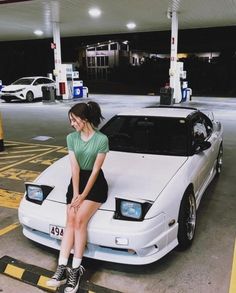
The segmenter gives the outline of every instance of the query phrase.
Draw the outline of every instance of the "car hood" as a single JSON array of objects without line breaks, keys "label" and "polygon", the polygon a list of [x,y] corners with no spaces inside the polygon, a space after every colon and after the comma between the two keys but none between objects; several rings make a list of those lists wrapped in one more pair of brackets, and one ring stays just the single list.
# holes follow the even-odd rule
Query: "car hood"
[{"label": "car hood", "polygon": [[111,205],[114,206],[114,198],[116,197],[136,200],[155,201],[158,196],[172,178],[187,159],[186,157],[162,156],[158,155],[140,154],[117,152],[110,152],[105,161],[103,169],[109,185],[109,196],[107,201],[104,206],[109,209]]},{"label": "car hood", "polygon": [[27,87],[29,85],[7,85],[9,86],[4,86],[3,90],[1,91],[13,91],[22,89]]},{"label": "car hood", "polygon": [[[103,166],[103,170],[109,186],[108,200],[102,205],[102,209],[113,210],[115,209],[115,197],[130,199],[131,200],[139,200],[154,201],[172,178],[186,161],[187,157],[166,156],[128,153],[110,151],[107,156]],[[66,156],[55,163],[50,167],[44,171],[36,181],[37,183],[55,186],[53,190],[46,199],[61,202],[65,202],[65,196],[70,179],[70,168],[68,156]]]}]

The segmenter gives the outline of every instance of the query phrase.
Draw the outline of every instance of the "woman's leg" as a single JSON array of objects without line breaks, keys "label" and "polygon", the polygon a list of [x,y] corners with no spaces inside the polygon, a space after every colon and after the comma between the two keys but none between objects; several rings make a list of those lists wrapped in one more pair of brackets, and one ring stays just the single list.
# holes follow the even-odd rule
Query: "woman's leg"
[{"label": "woman's leg", "polygon": [[76,215],[73,208],[70,208],[70,205],[68,205],[67,210],[67,217],[66,226],[64,230],[64,233],[63,238],[61,244],[60,253],[59,258],[67,258],[68,260],[71,251],[73,247],[74,243],[74,235],[75,221],[75,217]]},{"label": "woman's leg", "polygon": [[84,200],[77,212],[75,217],[74,238],[74,257],[82,259],[87,240],[87,227],[88,223],[91,218],[99,208],[101,205],[101,203],[94,202],[89,200]]},{"label": "woman's leg", "polygon": [[57,269],[52,278],[47,281],[47,286],[58,287],[63,284],[67,281],[67,272],[66,267],[71,250],[74,244],[74,226],[75,214],[74,209],[70,208],[68,204],[67,211],[67,215],[66,228],[65,228],[61,246]]},{"label": "woman's leg", "polygon": [[81,264],[82,259],[87,239],[87,225],[90,219],[102,204],[87,200],[84,200],[78,209],[75,216],[74,233],[74,255],[72,265],[72,269],[69,269],[69,274],[66,287],[65,288],[64,293],[72,293],[77,292],[79,285],[80,279],[83,273],[84,269],[80,264]]}]

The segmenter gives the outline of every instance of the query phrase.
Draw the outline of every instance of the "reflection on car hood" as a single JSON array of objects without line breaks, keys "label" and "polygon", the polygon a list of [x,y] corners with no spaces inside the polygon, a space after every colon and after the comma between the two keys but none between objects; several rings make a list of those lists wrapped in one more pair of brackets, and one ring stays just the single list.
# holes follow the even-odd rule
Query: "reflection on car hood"
[{"label": "reflection on car hood", "polygon": [[28,86],[30,85],[7,85],[9,86],[4,86],[3,90],[1,91],[13,91],[22,89],[27,87]]},{"label": "reflection on car hood", "polygon": [[111,151],[106,158],[103,169],[109,185],[109,196],[107,201],[103,207],[109,209],[115,205],[114,201],[114,197],[120,197],[135,200],[145,200],[154,201],[183,164],[188,159],[185,157],[163,156],[157,155],[114,152]]},{"label": "reflection on car hood", "polygon": [[[103,209],[111,210],[115,210],[115,197],[120,197],[135,200],[147,200],[154,201],[183,164],[188,159],[185,157],[181,157],[139,154],[116,152],[110,151],[107,155],[103,168],[109,187],[109,193],[108,200],[102,206]],[[55,186],[53,190],[49,195],[47,199],[61,202],[65,202],[65,196],[70,179],[70,168],[68,156],[67,156],[55,162],[52,166],[45,170],[37,180],[37,183]]]}]

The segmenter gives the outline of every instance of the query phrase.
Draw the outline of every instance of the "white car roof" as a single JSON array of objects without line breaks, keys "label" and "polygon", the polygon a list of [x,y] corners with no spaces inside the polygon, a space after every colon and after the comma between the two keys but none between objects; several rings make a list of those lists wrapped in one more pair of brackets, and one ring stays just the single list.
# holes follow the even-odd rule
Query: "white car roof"
[{"label": "white car roof", "polygon": [[196,112],[197,110],[198,109],[191,108],[171,107],[154,107],[150,108],[145,108],[135,109],[119,113],[118,115],[131,116],[151,116],[166,117],[170,117],[185,118],[192,113]]},{"label": "white car roof", "polygon": [[49,77],[45,76],[25,76],[27,77],[22,77],[18,79],[28,78],[26,79],[33,78],[33,79],[40,78],[46,78],[51,80]]}]

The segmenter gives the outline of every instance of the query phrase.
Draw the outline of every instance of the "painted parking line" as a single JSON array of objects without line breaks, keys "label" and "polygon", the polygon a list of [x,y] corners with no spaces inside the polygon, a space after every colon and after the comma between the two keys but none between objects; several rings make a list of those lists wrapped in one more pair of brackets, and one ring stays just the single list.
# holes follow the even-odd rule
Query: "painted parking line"
[{"label": "painted parking line", "polygon": [[19,206],[21,200],[23,196],[23,193],[12,191],[7,190],[3,189],[0,189],[0,207],[3,207],[17,209]]},{"label": "painted parking line", "polygon": [[0,236],[1,236],[15,229],[20,226],[20,223],[18,222],[15,223],[10,225],[2,229],[0,229]]},{"label": "painted parking line", "polygon": [[[19,280],[28,284],[39,288],[49,292],[63,292],[63,286],[58,289],[53,287],[49,287],[45,284],[50,278],[53,274],[53,272],[36,266],[34,265],[25,263],[13,258],[9,256],[3,256],[0,260],[0,273]],[[94,284],[88,281],[82,281],[78,291],[81,293],[122,293],[117,291],[116,291],[103,287]]]},{"label": "painted parking line", "polygon": [[[62,149],[64,150],[65,148],[61,146],[45,145],[39,144],[25,143],[10,141],[6,141],[5,144],[6,151],[2,153],[0,153],[0,171],[4,171],[11,168],[19,165],[33,160],[51,153],[58,151]],[[9,161],[11,162],[9,165]]]},{"label": "painted parking line", "polygon": [[32,171],[28,170],[14,168],[10,168],[6,170],[1,172],[0,174],[0,178],[6,178],[15,180],[32,181],[38,177],[41,172]]},{"label": "painted parking line", "polygon": [[[4,184],[4,189],[0,189],[0,207],[14,208],[18,208],[20,202],[23,195],[22,193],[11,191],[12,187],[12,183],[15,181],[22,181],[22,186],[26,181],[30,182],[34,181],[39,175],[45,167],[50,165],[60,158],[62,154],[66,152],[66,148],[62,146],[46,145],[31,143],[27,143],[11,141],[5,141],[5,151],[0,153],[0,179],[7,179]],[[25,170],[25,168],[20,168],[24,163],[35,164],[42,166],[41,171]],[[56,155],[51,158],[51,154],[55,153],[55,154],[59,151],[60,153]],[[29,165],[29,170],[33,165]]]},{"label": "painted parking line", "polygon": [[34,164],[38,164],[42,165],[49,166],[58,160],[57,156],[56,158],[48,159],[41,158],[37,158],[33,160],[30,161],[30,163]]},{"label": "painted parking line", "polygon": [[236,293],[236,242],[235,240],[234,253],[233,262],[232,266],[231,277],[230,286],[229,293]]}]

